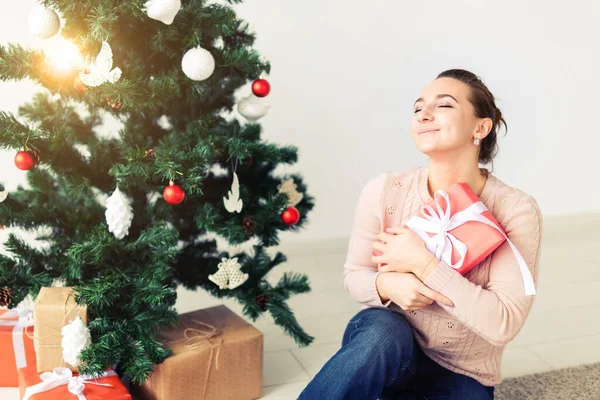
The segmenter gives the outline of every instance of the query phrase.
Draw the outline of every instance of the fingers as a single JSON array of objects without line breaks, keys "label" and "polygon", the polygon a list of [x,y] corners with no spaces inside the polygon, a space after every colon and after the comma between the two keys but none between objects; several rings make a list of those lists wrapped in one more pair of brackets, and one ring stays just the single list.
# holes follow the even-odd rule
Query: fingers
[{"label": "fingers", "polygon": [[417,301],[421,303],[426,303],[424,304],[431,305],[434,301],[434,300],[424,295],[419,293],[416,300]]},{"label": "fingers", "polygon": [[375,250],[374,253],[373,251],[374,255],[379,255],[384,252],[385,252],[387,245],[377,241],[373,241],[375,242],[372,242],[372,248],[379,251],[379,254],[375,254]]},{"label": "fingers", "polygon": [[378,256],[372,255],[371,260],[376,264],[382,264],[388,259],[384,256],[386,255],[380,255]]},{"label": "fingers", "polygon": [[389,227],[385,229],[386,232],[396,234],[405,232],[410,229],[403,226],[392,226],[394,227]]},{"label": "fingers", "polygon": [[433,300],[444,304],[450,307],[454,307],[452,301],[438,292],[435,291],[423,284],[423,290],[420,292],[424,295]]},{"label": "fingers", "polygon": [[386,242],[389,241],[391,235],[387,233],[383,232],[380,232],[377,236],[380,241],[384,243],[388,243]]}]

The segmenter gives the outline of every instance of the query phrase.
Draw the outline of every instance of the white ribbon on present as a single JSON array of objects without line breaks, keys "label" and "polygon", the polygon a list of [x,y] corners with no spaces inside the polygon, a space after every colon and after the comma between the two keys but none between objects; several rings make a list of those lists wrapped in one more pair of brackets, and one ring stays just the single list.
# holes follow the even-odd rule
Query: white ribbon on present
[{"label": "white ribbon on present", "polygon": [[[108,387],[114,387],[110,384],[102,384],[91,381],[92,377],[83,375],[79,376],[73,376],[72,371],[67,368],[60,367],[53,369],[53,372],[45,372],[40,375],[41,383],[31,386],[26,388],[24,396],[22,400],[28,400],[32,396],[39,393],[45,392],[60,386],[67,385],[70,393],[77,396],[77,400],[87,400],[86,396],[83,393],[86,384],[91,384]],[[113,369],[109,371],[105,371],[99,378],[117,375]]]},{"label": "white ribbon on present", "polygon": [[[423,217],[416,215],[407,221],[406,225],[423,239],[428,250],[440,260],[455,269],[459,269],[463,264],[467,251],[467,246],[448,231],[450,231],[470,221],[480,222],[488,225],[499,231],[505,238],[509,244],[518,262],[524,282],[526,296],[536,294],[534,283],[529,268],[518,250],[502,229],[497,226],[490,220],[481,214],[489,209],[479,200],[462,211],[458,212],[451,217],[451,209],[449,195],[445,190],[438,190],[434,195],[434,200],[437,210],[426,204],[421,210]],[[451,261],[453,248],[459,253],[460,259],[453,265]],[[445,210],[440,201],[440,197],[445,199],[446,203]],[[428,232],[435,235],[429,237]]]},{"label": "white ribbon on present", "polygon": [[[16,363],[16,368],[18,369],[27,367],[27,363],[23,335],[24,330],[34,325],[33,316],[33,312],[30,310],[17,310],[13,309],[8,311],[0,317],[0,325],[7,326],[14,326],[12,333],[13,343],[13,347]],[[9,320],[4,318],[14,318],[18,316],[18,320]]]}]

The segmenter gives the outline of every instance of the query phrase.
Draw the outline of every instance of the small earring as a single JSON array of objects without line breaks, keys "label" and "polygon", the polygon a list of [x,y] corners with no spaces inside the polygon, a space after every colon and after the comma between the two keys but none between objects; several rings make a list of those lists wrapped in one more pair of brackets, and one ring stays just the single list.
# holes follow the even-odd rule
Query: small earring
[{"label": "small earring", "polygon": [[475,144],[473,145],[478,145],[480,144],[480,140],[479,138],[475,138],[473,143]]}]

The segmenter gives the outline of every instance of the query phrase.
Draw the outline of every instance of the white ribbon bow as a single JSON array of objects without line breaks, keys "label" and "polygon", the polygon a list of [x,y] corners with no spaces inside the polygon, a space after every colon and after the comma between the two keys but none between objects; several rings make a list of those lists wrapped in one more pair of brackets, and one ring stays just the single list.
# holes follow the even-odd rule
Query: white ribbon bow
[{"label": "white ribbon bow", "polygon": [[[78,400],[88,400],[83,393],[86,383],[100,386],[113,387],[111,384],[103,384],[90,381],[92,378],[84,375],[78,376],[73,376],[72,371],[67,368],[60,367],[53,369],[53,372],[45,372],[40,375],[41,383],[31,386],[26,388],[24,396],[22,400],[28,400],[32,396],[39,393],[45,392],[60,386],[67,385],[69,392],[77,396]],[[116,375],[115,371],[111,370],[103,373],[100,378]]]},{"label": "white ribbon bow", "polygon": [[[27,367],[27,363],[24,342],[23,333],[26,328],[33,326],[33,314],[31,310],[21,310],[17,311],[13,309],[8,311],[0,317],[0,325],[7,326],[14,326],[12,333],[13,343],[13,347],[16,363],[16,368],[18,369]],[[3,318],[14,318],[18,316],[18,320],[8,320]]]},{"label": "white ribbon bow", "polygon": [[[449,232],[467,222],[472,221],[484,223],[499,231],[505,238],[509,244],[518,262],[524,282],[526,296],[536,294],[533,279],[525,261],[513,243],[503,231],[491,221],[481,214],[489,209],[480,201],[471,205],[464,210],[456,213],[451,217],[451,209],[449,195],[445,190],[438,190],[434,195],[434,200],[437,210],[427,204],[422,209],[423,217],[415,216],[408,220],[406,225],[423,239],[428,250],[439,259],[455,269],[459,269],[463,264],[467,251],[467,246]],[[453,248],[457,250],[461,258],[453,265],[451,261]],[[446,208],[442,207],[439,197],[445,198]],[[435,235],[429,237],[428,232]]]}]

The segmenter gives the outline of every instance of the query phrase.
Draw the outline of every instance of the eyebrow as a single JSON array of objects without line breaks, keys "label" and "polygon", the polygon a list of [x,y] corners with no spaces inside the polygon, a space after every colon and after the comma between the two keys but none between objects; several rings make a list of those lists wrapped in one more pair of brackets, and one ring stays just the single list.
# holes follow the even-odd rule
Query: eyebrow
[{"label": "eyebrow", "polygon": [[[444,97],[448,97],[452,98],[455,102],[459,103],[452,95],[448,94],[438,94],[436,97],[436,99],[439,99]],[[420,96],[415,102],[413,106],[420,101],[421,101],[425,100],[421,97]]]}]

